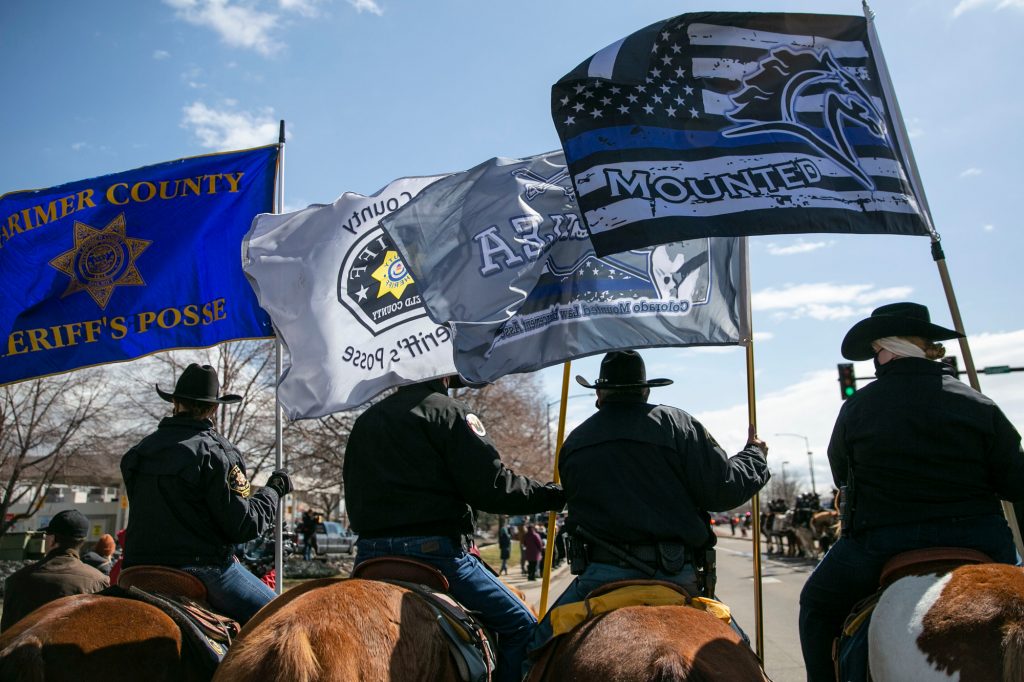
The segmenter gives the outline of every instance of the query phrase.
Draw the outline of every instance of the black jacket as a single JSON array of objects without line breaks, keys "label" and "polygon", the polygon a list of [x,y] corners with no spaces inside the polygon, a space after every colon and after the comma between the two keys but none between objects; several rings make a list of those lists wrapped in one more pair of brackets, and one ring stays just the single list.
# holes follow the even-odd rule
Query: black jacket
[{"label": "black jacket", "polygon": [[759,448],[751,446],[730,458],[700,423],[681,409],[645,403],[641,398],[622,395],[606,398],[599,410],[571,433],[561,449],[559,471],[569,504],[566,525],[571,533],[577,525],[610,542],[620,544],[643,544],[657,542],[680,542],[695,549],[711,543],[712,539],[707,512],[731,509],[750,499],[770,479],[765,457]]},{"label": "black jacket", "polygon": [[126,453],[120,462],[130,504],[130,513],[125,542],[124,567],[142,564],[174,566],[193,565],[223,565],[230,561],[233,545],[253,539],[271,527],[277,511],[278,495],[271,487],[252,492],[240,452],[213,428],[212,421],[198,421],[182,415],[162,419],[157,430]]},{"label": "black jacket", "polygon": [[505,467],[479,419],[463,404],[449,397],[440,380],[402,387],[358,416],[348,440],[343,471],[346,505],[352,528],[364,538],[435,535],[457,536],[473,532],[473,509],[494,513],[527,514],[563,508],[564,495],[560,485],[546,485],[517,474]]},{"label": "black jacket", "polygon": [[990,399],[951,376],[941,363],[915,358],[903,358],[881,365],[876,380],[856,392],[841,408],[829,446],[828,455],[836,485],[846,485],[852,477],[853,491],[846,503],[852,514],[852,530],[956,517],[1001,513],[999,499],[1016,500],[1024,498],[1024,459],[1020,436],[998,407]]}]

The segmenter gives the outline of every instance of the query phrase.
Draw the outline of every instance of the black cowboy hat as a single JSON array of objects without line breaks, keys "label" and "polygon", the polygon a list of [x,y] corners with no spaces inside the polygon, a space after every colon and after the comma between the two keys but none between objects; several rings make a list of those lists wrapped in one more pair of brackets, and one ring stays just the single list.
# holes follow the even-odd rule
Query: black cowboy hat
[{"label": "black cowboy hat", "polygon": [[229,394],[218,397],[220,386],[216,370],[212,366],[192,363],[183,371],[176,384],[173,392],[166,392],[157,385],[156,390],[160,397],[169,402],[176,398],[202,402],[227,404],[240,402],[243,398],[239,395]]},{"label": "black cowboy hat", "polygon": [[928,309],[925,305],[909,302],[898,302],[875,308],[870,317],[855,324],[846,335],[841,344],[841,353],[844,358],[855,361],[871,359],[875,354],[871,343],[878,339],[893,336],[916,336],[931,341],[938,341],[965,337],[961,333],[931,323]]},{"label": "black cowboy hat", "polygon": [[576,381],[582,386],[592,389],[620,389],[667,386],[673,383],[671,379],[662,378],[647,380],[645,367],[643,359],[635,350],[609,352],[602,360],[599,377],[594,384],[590,384],[582,376],[576,375]]}]

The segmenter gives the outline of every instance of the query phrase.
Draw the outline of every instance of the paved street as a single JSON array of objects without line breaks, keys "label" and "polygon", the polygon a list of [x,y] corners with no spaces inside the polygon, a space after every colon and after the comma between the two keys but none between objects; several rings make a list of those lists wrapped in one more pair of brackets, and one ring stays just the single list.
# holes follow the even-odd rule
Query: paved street
[{"label": "paved street", "polygon": [[[518,565],[514,565],[510,562],[508,576],[501,576],[509,584],[523,591],[526,595],[526,602],[539,612],[539,607],[541,595],[542,582],[540,578],[535,581],[528,581],[525,574],[521,573]],[[569,571],[567,563],[563,562],[561,566],[553,571],[548,597],[548,606],[550,606],[554,601],[570,583],[573,577]]]},{"label": "paved street", "polygon": [[[762,555],[764,639],[766,670],[774,682],[804,682],[805,677],[799,645],[798,628],[798,601],[800,590],[815,564],[807,559],[766,558]],[[752,544],[751,539],[720,535],[717,547],[718,573],[717,596],[729,605],[733,614],[750,637],[753,646],[755,631]]]}]

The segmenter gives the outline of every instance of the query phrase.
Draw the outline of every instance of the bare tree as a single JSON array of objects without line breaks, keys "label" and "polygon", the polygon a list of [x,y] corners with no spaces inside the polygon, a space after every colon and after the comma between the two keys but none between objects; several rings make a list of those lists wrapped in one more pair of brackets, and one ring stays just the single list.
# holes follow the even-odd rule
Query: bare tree
[{"label": "bare tree", "polygon": [[[4,486],[0,495],[0,535],[4,534],[18,521],[33,516],[42,505],[48,488],[70,463],[78,459],[109,454],[111,443],[107,436],[111,395],[104,387],[99,370],[84,370],[5,386],[0,389],[0,478]],[[15,504],[27,504],[27,511],[17,514],[7,514]]]}]

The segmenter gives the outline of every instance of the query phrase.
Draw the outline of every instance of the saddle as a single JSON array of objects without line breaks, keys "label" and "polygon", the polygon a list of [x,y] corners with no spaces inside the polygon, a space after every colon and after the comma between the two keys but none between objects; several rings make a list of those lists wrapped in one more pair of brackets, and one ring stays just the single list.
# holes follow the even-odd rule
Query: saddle
[{"label": "saddle", "polygon": [[435,615],[436,620],[446,638],[461,679],[465,682],[489,682],[495,666],[495,656],[485,630],[469,610],[463,607],[448,594],[450,586],[445,576],[438,570],[428,564],[405,557],[393,556],[370,559],[359,564],[352,573],[352,579],[374,580],[395,584],[408,589],[422,600]]},{"label": "saddle", "polygon": [[178,569],[161,566],[136,566],[122,570],[117,585],[104,590],[103,594],[142,601],[158,608],[170,617],[181,630],[183,646],[204,671],[208,672],[211,677],[216,667],[226,654],[228,648],[240,630],[240,625],[235,621],[214,612],[206,602],[207,592],[205,585],[198,578]]},{"label": "saddle", "polygon": [[894,556],[884,564],[880,577],[878,590],[855,605],[844,623],[842,633],[833,643],[833,659],[836,669],[837,679],[848,680],[870,680],[868,669],[867,634],[872,613],[885,589],[902,577],[932,573],[944,574],[962,565],[986,563],[991,563],[992,559],[984,553],[973,549],[950,547],[937,547],[905,551]]}]

